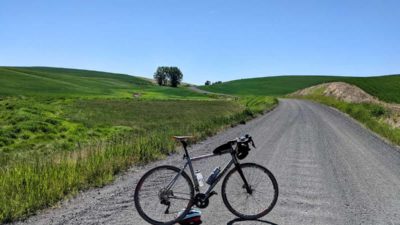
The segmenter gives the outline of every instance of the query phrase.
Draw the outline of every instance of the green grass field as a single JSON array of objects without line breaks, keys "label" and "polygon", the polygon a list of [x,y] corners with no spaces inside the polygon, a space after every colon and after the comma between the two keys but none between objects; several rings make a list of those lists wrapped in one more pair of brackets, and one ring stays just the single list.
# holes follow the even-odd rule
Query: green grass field
[{"label": "green grass field", "polygon": [[133,95],[139,93],[141,99],[183,99],[207,99],[207,96],[191,91],[183,87],[179,88],[163,87],[158,86],[145,79],[127,75],[94,71],[73,69],[42,67],[0,67],[0,96],[13,96],[38,97],[42,96],[51,97],[61,97],[68,98],[73,97],[80,98],[84,97],[89,98],[132,98]]},{"label": "green grass field", "polygon": [[[126,75],[71,69],[47,68],[20,68],[0,67],[0,160],[0,223],[13,221],[31,214],[37,210],[51,206],[61,199],[74,194],[80,190],[95,186],[101,186],[113,180],[116,174],[135,163],[143,163],[162,158],[174,151],[177,144],[172,141],[171,136],[190,134],[200,140],[228,126],[240,123],[277,104],[277,99],[270,97],[247,97],[233,100],[197,93],[183,87],[179,88],[160,87],[144,79]],[[136,93],[140,93],[140,97],[132,97]]]},{"label": "green grass field", "polygon": [[[246,105],[236,101],[162,100],[133,101],[122,99],[92,99],[78,100],[67,106],[62,114],[65,121],[70,129],[50,133],[55,136],[55,140],[64,141],[60,136],[64,134],[68,144],[75,144],[71,150],[56,149],[45,151],[39,146],[52,143],[49,139],[39,139],[40,144],[35,151],[25,151],[14,149],[10,152],[3,152],[4,159],[9,159],[0,165],[0,222],[8,222],[29,215],[39,209],[50,206],[67,196],[91,186],[101,186],[113,180],[115,174],[127,168],[134,163],[143,163],[162,158],[167,154],[174,152],[175,144],[171,139],[172,135],[187,134],[194,135],[200,140],[230,125],[239,123],[252,117],[262,109],[270,108],[276,104],[276,100],[272,98],[260,98]],[[59,123],[55,122],[55,127],[39,126],[38,130],[33,131],[22,129],[21,133],[28,134],[34,141],[36,136],[49,135],[49,130],[59,131]],[[72,143],[68,143],[68,138],[76,139]],[[48,122],[39,122],[40,126]],[[38,144],[37,140],[31,143]],[[33,117],[31,121],[38,119]]]},{"label": "green grass field", "polygon": [[379,99],[387,102],[400,103],[400,75],[390,75],[386,76],[372,77],[359,78],[353,77],[344,79],[345,82],[355,85],[359,87],[368,93],[379,98]]},{"label": "green grass field", "polygon": [[[114,99],[132,101],[136,102],[136,107],[141,107],[141,100],[216,100],[206,95],[194,92],[184,87],[176,88],[158,86],[146,79],[127,75],[75,69],[40,67],[0,67],[0,123],[0,154],[6,154],[18,152],[34,151],[49,152],[56,150],[71,150],[78,141],[83,142],[89,139],[98,138],[105,138],[125,130],[121,127],[103,127],[88,131],[88,128],[79,123],[73,122],[67,119],[66,109],[76,107],[74,101],[91,99],[97,102],[103,102],[103,106],[98,105],[93,106],[96,111],[100,107],[108,107],[107,99]],[[79,115],[85,114],[85,109],[79,109]],[[120,113],[127,113],[124,108]],[[134,94],[140,94],[136,98]]]},{"label": "green grass field", "polygon": [[384,101],[391,102],[400,103],[400,75],[387,75],[389,76],[367,77],[349,77],[327,76],[285,76],[269,77],[245,79],[231,81],[209,86],[201,86],[200,88],[208,91],[236,95],[245,95],[268,96],[280,96],[288,94],[298,90],[318,84],[327,82],[340,81],[346,82],[355,85],[359,87],[368,93]]}]

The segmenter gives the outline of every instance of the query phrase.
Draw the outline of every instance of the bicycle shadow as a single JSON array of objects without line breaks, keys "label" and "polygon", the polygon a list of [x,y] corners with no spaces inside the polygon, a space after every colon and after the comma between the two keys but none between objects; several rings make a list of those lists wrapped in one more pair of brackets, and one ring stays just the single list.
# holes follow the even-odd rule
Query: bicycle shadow
[{"label": "bicycle shadow", "polygon": [[247,224],[255,224],[254,222],[256,222],[256,224],[265,224],[274,225],[279,225],[270,221],[257,219],[258,220],[249,220],[238,218],[236,218],[232,220],[227,223],[227,225],[233,225],[239,222],[252,222],[250,223],[244,223]]}]

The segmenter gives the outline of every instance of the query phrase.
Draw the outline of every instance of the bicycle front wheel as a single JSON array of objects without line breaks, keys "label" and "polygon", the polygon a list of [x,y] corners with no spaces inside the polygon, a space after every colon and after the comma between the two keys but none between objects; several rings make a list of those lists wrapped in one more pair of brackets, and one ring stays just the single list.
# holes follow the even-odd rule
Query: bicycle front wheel
[{"label": "bicycle front wheel", "polygon": [[277,201],[279,191],[278,190],[278,185],[276,180],[272,173],[266,168],[257,164],[251,163],[240,164],[241,169],[248,183],[252,193],[249,193],[237,168],[232,169],[225,177],[222,186],[222,199],[227,208],[235,215],[243,219],[248,219],[250,220],[257,219],[269,213],[275,205]]},{"label": "bicycle front wheel", "polygon": [[184,172],[180,173],[180,169],[173,166],[161,166],[153,169],[144,174],[142,178],[139,181],[136,187],[134,196],[135,206],[140,216],[148,222],[155,225],[171,225],[182,219],[189,211],[193,203],[194,189],[191,181],[188,175]]}]

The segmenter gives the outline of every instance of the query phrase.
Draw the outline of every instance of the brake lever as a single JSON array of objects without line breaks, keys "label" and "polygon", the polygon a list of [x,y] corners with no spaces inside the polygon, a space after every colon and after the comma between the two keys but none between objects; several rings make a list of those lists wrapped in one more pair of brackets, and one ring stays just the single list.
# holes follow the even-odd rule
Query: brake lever
[{"label": "brake lever", "polygon": [[255,144],[252,138],[250,138],[251,143],[254,148],[256,148]]}]

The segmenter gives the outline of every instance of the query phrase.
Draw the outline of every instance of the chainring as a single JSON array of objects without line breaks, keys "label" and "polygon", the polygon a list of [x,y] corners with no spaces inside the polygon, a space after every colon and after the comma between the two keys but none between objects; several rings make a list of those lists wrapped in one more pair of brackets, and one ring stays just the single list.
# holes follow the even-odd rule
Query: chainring
[{"label": "chainring", "polygon": [[194,199],[194,204],[199,208],[206,208],[209,204],[209,200],[210,199],[206,198],[206,195],[202,193],[198,193],[198,195],[197,193]]}]

